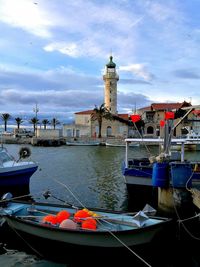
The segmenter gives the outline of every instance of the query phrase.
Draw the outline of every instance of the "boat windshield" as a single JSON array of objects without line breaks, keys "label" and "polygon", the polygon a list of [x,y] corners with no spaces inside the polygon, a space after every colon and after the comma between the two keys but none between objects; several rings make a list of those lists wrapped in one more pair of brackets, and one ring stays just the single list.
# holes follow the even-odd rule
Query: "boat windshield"
[{"label": "boat windshield", "polygon": [[11,157],[10,155],[5,152],[7,151],[0,151],[0,163],[4,163],[9,161],[13,161],[12,155]]}]

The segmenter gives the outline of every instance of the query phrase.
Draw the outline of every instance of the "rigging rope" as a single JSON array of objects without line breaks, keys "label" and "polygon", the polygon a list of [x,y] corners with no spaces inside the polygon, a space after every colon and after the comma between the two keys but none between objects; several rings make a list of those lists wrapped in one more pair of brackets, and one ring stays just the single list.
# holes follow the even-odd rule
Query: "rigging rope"
[{"label": "rigging rope", "polygon": [[[134,123],[134,127],[135,127],[141,139],[143,139],[143,137],[138,128],[139,127],[137,127],[135,122],[132,123]],[[152,154],[150,150],[146,144],[145,143],[144,141],[143,144],[144,145],[146,149],[149,154],[149,156],[152,156]]]},{"label": "rigging rope", "polygon": [[[178,219],[179,227],[180,229],[180,224],[181,224],[186,232],[190,236],[194,239],[200,241],[200,237],[194,236],[189,230],[184,223],[184,222],[195,218],[200,217],[200,214],[196,214],[196,215],[185,219],[181,219],[178,212],[174,199],[173,197],[173,201],[174,209]],[[191,188],[190,190],[187,185],[193,174],[192,172],[192,174],[189,178],[186,184],[186,189],[191,192]],[[174,187],[172,187],[173,193],[175,192],[174,189]]]}]

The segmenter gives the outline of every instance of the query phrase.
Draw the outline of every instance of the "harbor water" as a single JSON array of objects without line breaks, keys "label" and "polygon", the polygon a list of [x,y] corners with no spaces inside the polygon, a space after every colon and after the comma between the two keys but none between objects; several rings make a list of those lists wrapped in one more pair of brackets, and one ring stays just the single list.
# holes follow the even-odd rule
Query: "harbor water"
[{"label": "harbor water", "polygon": [[[113,210],[130,211],[129,206],[126,188],[121,169],[125,154],[125,147],[103,147],[105,146],[83,147],[64,146],[56,147],[34,147],[30,146],[32,153],[31,158],[39,163],[39,169],[32,177],[30,183],[30,193],[33,199],[39,201],[46,201],[42,195],[46,190],[50,190],[53,195],[65,201],[76,205],[80,205],[79,201],[87,207],[95,207]],[[193,267],[200,266],[200,255],[197,248],[200,244],[200,237],[194,240],[194,244],[192,238],[188,239],[186,245],[182,243],[177,242],[177,248],[172,241],[159,240],[159,245],[151,244],[144,248],[136,248],[135,252],[139,255],[152,266],[174,267],[183,266]],[[11,266],[34,266],[47,267],[74,266],[81,266],[79,265],[74,265],[68,262],[63,263],[53,262],[52,260],[40,258],[30,247],[26,250],[26,245],[14,240],[12,236],[5,237],[0,236],[0,266],[10,267]],[[130,266],[146,266],[134,254],[125,249],[125,254],[121,254],[123,264],[118,266],[128,266],[127,259],[134,263]],[[145,148],[139,147],[134,147],[130,149],[130,154],[135,157],[142,157],[147,156]],[[90,252],[87,250],[86,255],[87,260],[83,260],[82,266],[97,266],[98,259],[92,262]],[[21,146],[17,145],[5,145],[11,154],[18,157],[18,153]],[[185,156],[191,159],[200,160],[200,152],[186,152]],[[113,254],[111,259],[105,258],[101,266],[115,266],[108,263],[114,261]],[[157,147],[151,147],[152,153],[156,153]],[[76,251],[74,251],[74,255],[68,255],[72,258],[77,258]],[[48,202],[58,202],[53,197]],[[99,250],[99,257],[105,257]],[[61,183],[67,185],[62,187]]]}]

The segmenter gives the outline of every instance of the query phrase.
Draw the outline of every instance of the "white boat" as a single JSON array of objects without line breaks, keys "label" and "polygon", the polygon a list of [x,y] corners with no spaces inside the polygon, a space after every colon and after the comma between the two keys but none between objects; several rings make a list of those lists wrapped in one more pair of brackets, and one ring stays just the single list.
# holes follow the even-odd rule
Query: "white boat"
[{"label": "white boat", "polygon": [[98,141],[68,141],[67,140],[66,145],[71,146],[96,146],[100,145],[100,142]]},{"label": "white boat", "polygon": [[[126,146],[125,142],[118,143],[112,142],[114,143],[108,142],[104,143],[107,145],[105,146],[114,147],[125,147]],[[139,147],[139,143],[133,143],[128,146],[132,147]]]}]

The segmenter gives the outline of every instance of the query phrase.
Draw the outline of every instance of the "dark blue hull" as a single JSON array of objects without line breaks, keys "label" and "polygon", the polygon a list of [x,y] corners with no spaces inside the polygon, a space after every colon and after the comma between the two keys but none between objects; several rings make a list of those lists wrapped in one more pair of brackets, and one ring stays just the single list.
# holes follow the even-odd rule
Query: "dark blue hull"
[{"label": "dark blue hull", "polygon": [[34,167],[27,168],[19,170],[4,172],[0,173],[0,187],[18,186],[29,186],[30,178],[36,170],[37,170],[38,166],[34,166]]},{"label": "dark blue hull", "polygon": [[[151,164],[145,159],[139,159],[135,160],[131,161],[129,159],[129,165],[127,169],[125,166],[125,161],[123,164],[122,168],[122,172],[125,178],[127,187],[131,185],[139,185],[154,186],[153,181],[152,183],[153,168],[153,164]],[[190,181],[193,186],[200,185],[200,167],[197,168],[196,165],[200,166],[199,165],[199,163],[192,163],[184,162],[182,165],[187,165],[189,164],[192,172],[191,175],[191,181]],[[171,185],[172,181],[171,173],[170,171],[172,167],[170,166],[175,165],[181,165],[182,162],[169,162],[168,178]],[[159,175],[161,175],[162,176],[160,172]]]}]

